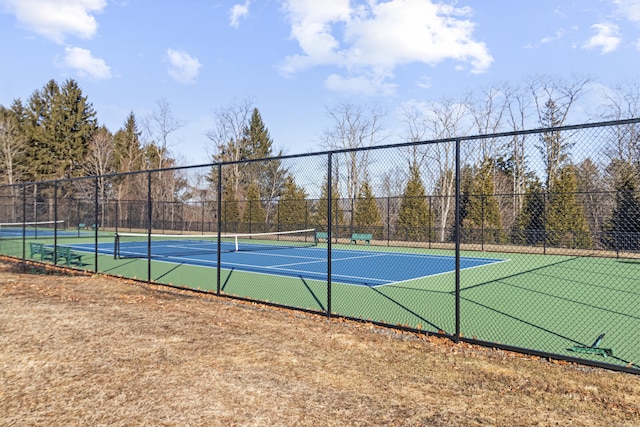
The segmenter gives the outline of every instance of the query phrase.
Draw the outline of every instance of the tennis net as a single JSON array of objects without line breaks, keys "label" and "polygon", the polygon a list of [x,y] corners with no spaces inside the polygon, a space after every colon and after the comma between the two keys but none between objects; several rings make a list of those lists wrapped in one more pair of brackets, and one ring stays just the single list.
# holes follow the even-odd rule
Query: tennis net
[{"label": "tennis net", "polygon": [[[218,234],[176,234],[132,233],[123,232],[115,234],[114,247],[114,258],[138,258],[150,256],[154,258],[184,256],[217,253],[218,249]],[[220,252],[261,251],[301,247],[315,246],[315,229],[298,230],[263,233],[220,234]]]}]

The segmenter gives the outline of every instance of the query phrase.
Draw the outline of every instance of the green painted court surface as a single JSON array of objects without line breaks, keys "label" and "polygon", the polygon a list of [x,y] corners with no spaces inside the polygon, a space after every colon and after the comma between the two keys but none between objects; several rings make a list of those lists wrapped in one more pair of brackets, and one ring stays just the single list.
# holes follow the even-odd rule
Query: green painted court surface
[{"label": "green painted court surface", "polygon": [[[506,261],[461,271],[461,331],[466,337],[528,349],[595,360],[624,366],[640,364],[640,260],[590,256],[586,257],[480,252],[463,252],[463,256],[501,259]],[[331,290],[331,311],[339,315],[432,331],[455,332],[455,272],[449,272],[394,284],[372,287],[333,283]],[[224,269],[220,278],[221,292],[225,294],[322,312],[327,310],[327,282]],[[217,288],[217,272],[215,268],[152,260],[151,265],[151,281],[214,292]],[[147,259],[116,259],[107,255],[98,255],[98,270],[109,274],[147,280]],[[588,346],[603,332],[604,337],[599,347],[613,350],[613,357],[572,352],[567,349],[577,345]],[[453,251],[406,249],[371,246],[372,251],[444,255],[453,256]],[[0,253],[22,257],[22,241],[3,238],[0,242]],[[92,242],[91,237],[60,237],[57,244]],[[96,260],[94,252],[83,255],[83,269],[94,270]],[[338,250],[349,250],[349,245],[333,245]],[[101,242],[112,242],[114,237],[102,237]]]}]

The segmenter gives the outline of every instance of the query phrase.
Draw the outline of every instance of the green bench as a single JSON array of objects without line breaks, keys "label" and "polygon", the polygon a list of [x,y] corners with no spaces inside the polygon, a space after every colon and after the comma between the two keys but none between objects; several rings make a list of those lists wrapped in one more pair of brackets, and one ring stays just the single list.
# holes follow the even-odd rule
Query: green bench
[{"label": "green bench", "polygon": [[315,235],[315,242],[316,246],[321,240],[324,240],[326,242],[328,242],[328,232],[316,232]]},{"label": "green bench", "polygon": [[55,251],[53,246],[46,245],[42,243],[33,242],[29,242],[30,246],[30,258],[42,261],[48,261],[53,262],[55,253],[56,261],[63,261],[63,264],[67,266],[75,265],[80,266],[82,265],[82,254],[72,251],[70,247],[62,246],[55,246]]},{"label": "green bench", "polygon": [[73,265],[82,266],[82,257],[83,255],[76,252],[72,251],[70,247],[60,246],[56,246],[56,253],[58,260],[64,260],[64,265],[69,266]]},{"label": "green bench", "polygon": [[364,233],[354,233],[351,235],[351,239],[350,243],[355,244],[359,241],[361,241],[368,245],[370,245],[370,243],[372,239],[372,234]]},{"label": "green bench", "polygon": [[54,253],[53,247],[47,246],[42,243],[30,242],[30,258],[34,259],[38,259],[42,261],[48,260],[52,262]]}]

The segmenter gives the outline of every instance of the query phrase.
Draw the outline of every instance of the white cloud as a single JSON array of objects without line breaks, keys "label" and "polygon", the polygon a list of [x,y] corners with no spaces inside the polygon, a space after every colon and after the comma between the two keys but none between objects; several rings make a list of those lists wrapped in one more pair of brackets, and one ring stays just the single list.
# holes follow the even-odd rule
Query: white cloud
[{"label": "white cloud", "polygon": [[168,72],[171,77],[177,82],[185,84],[195,83],[196,76],[197,77],[202,66],[198,59],[191,56],[187,53],[183,51],[168,49],[167,54],[170,65]]},{"label": "white cloud", "polygon": [[111,72],[110,67],[106,65],[105,61],[101,59],[93,57],[89,50],[77,47],[66,47],[65,50],[64,64],[63,65],[74,69],[82,76],[88,76],[95,79],[107,79],[111,78]]},{"label": "white cloud", "polygon": [[595,30],[596,34],[583,45],[583,48],[588,49],[600,49],[601,54],[609,53],[616,50],[621,41],[619,33],[619,28],[617,25],[610,23],[601,23],[599,24],[594,24],[591,28]]},{"label": "white cloud", "polygon": [[15,15],[20,25],[57,43],[63,43],[67,35],[72,35],[85,39],[89,39],[96,33],[98,25],[93,14],[101,12],[107,4],[105,0],[0,0],[6,12]]},{"label": "white cloud", "polygon": [[[383,2],[376,0],[352,2],[348,0],[326,0],[322,2],[311,0],[285,0],[285,9],[291,28],[291,37],[297,41],[303,53],[286,57],[282,70],[286,75],[319,65],[332,65],[342,67],[352,76],[359,74],[377,76],[369,81],[378,81],[392,77],[396,67],[403,64],[422,63],[434,66],[446,60],[453,60],[471,68],[472,73],[486,72],[493,60],[485,44],[477,41],[472,36],[475,26],[468,18],[471,14],[471,8],[460,8],[440,3],[434,4],[432,0],[391,0]],[[341,79],[353,82],[355,77]],[[337,81],[334,75],[330,81]]]},{"label": "white cloud", "polygon": [[232,7],[230,14],[230,25],[235,28],[239,28],[239,20],[244,17],[246,17],[249,13],[250,0],[246,0],[244,4],[237,4]]},{"label": "white cloud", "polygon": [[613,3],[617,6],[619,11],[623,17],[633,22],[640,24],[640,1],[636,0],[613,0]]}]

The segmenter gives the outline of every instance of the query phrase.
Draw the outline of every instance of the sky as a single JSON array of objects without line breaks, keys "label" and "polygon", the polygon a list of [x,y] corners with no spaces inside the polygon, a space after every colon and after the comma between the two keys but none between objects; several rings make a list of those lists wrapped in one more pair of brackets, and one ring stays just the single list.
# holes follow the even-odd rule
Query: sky
[{"label": "sky", "polygon": [[50,80],[76,80],[96,111],[98,121],[116,133],[131,111],[140,120],[154,112],[163,101],[183,126],[169,136],[169,148],[182,164],[209,163],[213,149],[206,133],[214,128],[216,112],[235,104],[249,102],[258,108],[276,146],[287,154],[322,151],[321,134],[333,125],[326,111],[341,103],[381,107],[386,112],[385,125],[396,133],[388,142],[402,142],[400,124],[403,105],[454,97],[502,83],[521,84],[533,75],[549,75],[564,79],[587,74],[598,88],[609,88],[625,82],[640,81],[640,0],[551,0],[525,1],[503,0],[466,1],[402,0],[193,0],[171,1],[149,0],[0,0],[0,35],[2,50],[0,73],[0,104],[8,107],[16,99],[27,100],[34,91],[42,88]]}]

